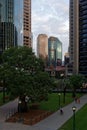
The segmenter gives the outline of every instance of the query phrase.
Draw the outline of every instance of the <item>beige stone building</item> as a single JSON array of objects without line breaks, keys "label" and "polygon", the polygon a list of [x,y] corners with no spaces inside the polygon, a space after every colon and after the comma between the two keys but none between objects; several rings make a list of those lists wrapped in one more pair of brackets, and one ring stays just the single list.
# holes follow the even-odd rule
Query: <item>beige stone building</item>
[{"label": "beige stone building", "polygon": [[32,39],[31,26],[31,0],[24,0],[24,12],[23,25],[23,41],[24,45],[29,46],[27,47],[32,47]]},{"label": "beige stone building", "polygon": [[39,34],[37,38],[37,56],[42,58],[45,59],[48,57],[48,36],[45,34]]}]

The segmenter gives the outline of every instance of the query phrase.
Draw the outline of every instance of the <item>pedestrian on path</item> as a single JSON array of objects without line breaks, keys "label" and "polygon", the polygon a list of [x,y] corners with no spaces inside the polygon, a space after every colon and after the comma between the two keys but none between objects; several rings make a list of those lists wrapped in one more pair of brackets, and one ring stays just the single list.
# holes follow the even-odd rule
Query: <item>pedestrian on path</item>
[{"label": "pedestrian on path", "polygon": [[62,107],[60,107],[60,114],[62,115],[64,113]]},{"label": "pedestrian on path", "polygon": [[81,104],[80,103],[80,98],[78,98],[77,101],[77,103]]}]

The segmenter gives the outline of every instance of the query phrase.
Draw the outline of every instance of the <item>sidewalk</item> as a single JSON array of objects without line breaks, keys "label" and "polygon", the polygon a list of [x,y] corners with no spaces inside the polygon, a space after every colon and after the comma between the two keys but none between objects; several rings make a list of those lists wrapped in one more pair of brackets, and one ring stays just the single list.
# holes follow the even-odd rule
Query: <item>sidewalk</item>
[{"label": "sidewalk", "polygon": [[3,121],[7,118],[5,117],[8,112],[9,112],[9,108],[14,108],[14,106],[16,110],[17,106],[17,102],[19,101],[16,100],[7,104],[4,104],[6,105],[0,107],[0,130],[2,129],[3,130],[59,130],[57,129],[61,127],[60,126],[64,124],[73,114],[72,109],[73,106],[76,106],[77,107],[77,111],[85,104],[87,103],[87,95],[84,95],[84,96],[80,98],[80,104],[78,104],[74,102],[72,102],[72,103],[68,105],[63,108],[64,114],[62,115],[61,116],[59,111],[58,111],[48,117],[47,118],[32,126],[25,125],[18,123],[7,123]]}]

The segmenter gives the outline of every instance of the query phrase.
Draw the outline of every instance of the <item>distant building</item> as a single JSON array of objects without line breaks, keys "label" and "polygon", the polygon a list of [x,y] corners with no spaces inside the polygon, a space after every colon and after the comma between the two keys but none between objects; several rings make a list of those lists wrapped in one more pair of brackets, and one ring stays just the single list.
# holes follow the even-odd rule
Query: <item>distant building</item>
[{"label": "distant building", "polygon": [[46,34],[39,34],[37,38],[37,56],[43,59],[47,59],[48,57],[48,38]]},{"label": "distant building", "polygon": [[64,58],[64,65],[65,65],[69,64],[70,60],[70,58],[69,53],[65,53]]},{"label": "distant building", "polygon": [[54,37],[49,37],[48,40],[48,53],[49,65],[57,66],[61,66],[62,64],[62,44],[58,38]]},{"label": "distant building", "polygon": [[31,37],[32,39],[31,30],[31,0],[0,0],[0,52],[3,52],[5,48],[6,49],[12,46],[18,45],[22,46],[25,45],[29,47],[32,47]]},{"label": "distant building", "polygon": [[66,74],[65,67],[63,66],[59,66],[53,67],[51,66],[44,69],[46,70],[44,71],[48,72],[48,73],[51,77],[62,78],[62,74],[64,76],[66,76]]}]

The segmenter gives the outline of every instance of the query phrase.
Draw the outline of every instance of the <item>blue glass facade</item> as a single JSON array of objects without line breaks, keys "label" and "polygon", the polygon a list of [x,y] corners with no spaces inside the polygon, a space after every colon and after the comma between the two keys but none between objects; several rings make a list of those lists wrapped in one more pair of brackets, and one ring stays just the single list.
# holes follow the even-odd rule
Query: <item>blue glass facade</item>
[{"label": "blue glass facade", "polygon": [[[25,41],[26,43],[29,36],[28,32],[29,33],[28,31],[27,31],[25,35],[24,33],[23,31],[29,30],[28,29],[29,24],[28,26],[27,22],[28,20],[29,21],[28,16],[29,18],[29,13],[28,6],[30,7],[28,4],[27,6],[27,10],[24,4],[24,2],[27,2],[23,0],[0,0],[0,51],[1,53],[6,49],[12,46],[23,45],[24,41],[24,37],[26,38]],[[25,18],[25,16],[28,19],[26,22]],[[27,26],[27,27],[25,30],[24,28]],[[27,33],[28,36],[26,36]]]},{"label": "blue glass facade", "polygon": [[14,0],[14,24],[16,28],[17,32],[18,40],[18,45],[23,45],[23,8],[24,0]]},{"label": "blue glass facade", "polygon": [[57,65],[57,60],[60,60],[58,59],[62,60],[62,43],[57,39],[59,38],[54,37],[50,37],[48,40],[48,54],[49,60],[49,64],[55,66]]},{"label": "blue glass facade", "polygon": [[1,53],[6,49],[12,46],[18,45],[16,44],[18,43],[14,42],[14,38],[17,42],[16,28],[14,24],[14,1],[12,0],[0,0],[0,53]]},{"label": "blue glass facade", "polygon": [[79,73],[83,74],[83,75],[87,76],[87,0],[80,0],[79,5],[79,31],[80,29],[79,34]]}]

